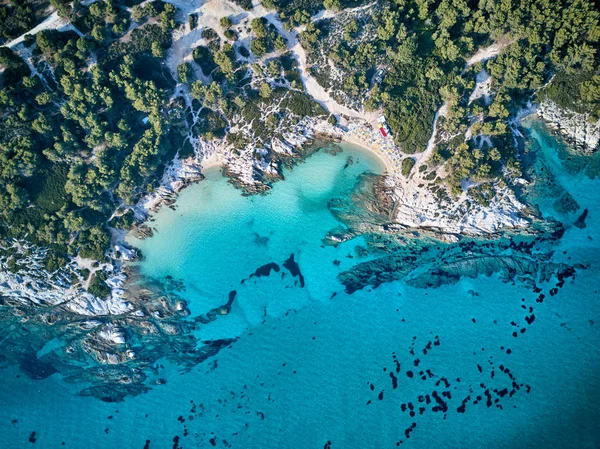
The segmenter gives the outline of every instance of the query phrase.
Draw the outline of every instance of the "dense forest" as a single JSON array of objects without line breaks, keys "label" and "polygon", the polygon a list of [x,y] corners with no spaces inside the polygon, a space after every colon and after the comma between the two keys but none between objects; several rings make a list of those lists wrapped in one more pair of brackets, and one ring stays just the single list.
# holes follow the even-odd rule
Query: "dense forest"
[{"label": "dense forest", "polygon": [[158,4],[153,12],[157,20],[153,23],[134,29],[129,42],[123,44],[119,39],[126,31],[130,18],[124,6],[106,2],[97,2],[88,7],[79,5],[70,11],[70,19],[86,37],[81,37],[71,31],[44,30],[26,39],[24,44],[39,62],[31,68],[9,48],[1,47],[0,61],[4,68],[0,101],[2,116],[0,152],[2,186],[0,196],[3,218],[0,227],[1,237],[29,238],[32,242],[55,249],[48,261],[50,271],[64,263],[68,255],[102,260],[110,238],[106,224],[113,215],[110,225],[120,227],[131,225],[131,214],[114,213],[121,204],[131,204],[139,193],[160,173],[165,162],[174,156],[183,141],[172,124],[177,120],[177,106],[170,105],[167,90],[174,86],[174,80],[163,77],[159,61],[171,43],[170,33],[176,24],[173,19],[175,8],[167,4]]},{"label": "dense forest", "polygon": [[[203,119],[193,125],[193,135],[206,139],[220,138],[240,148],[247,144],[242,134],[228,131],[237,119],[253,124],[253,135],[267,142],[282,127],[314,114],[327,118],[327,112],[305,94],[295,60],[287,50],[286,38],[265,18],[250,22],[252,37],[249,47],[236,44],[238,37],[229,18],[221,20],[225,41],[211,28],[201,30],[206,45],[196,46],[192,57],[204,76],[199,80],[190,61],[180,64],[175,81],[163,63],[172,44],[172,32],[179,27],[197,27],[194,13],[182,21],[175,5],[159,1],[115,0],[67,3],[18,0],[0,6],[0,30],[6,43],[40,23],[45,10],[57,10],[60,16],[69,20],[79,32],[47,30],[26,37],[23,43],[25,59],[10,47],[0,47],[0,239],[22,238],[51,249],[46,268],[52,272],[73,256],[103,260],[111,238],[111,229],[129,229],[133,223],[132,205],[153,188],[175,154],[190,155],[193,150],[187,137],[190,125],[185,98],[174,94],[178,83],[185,86]],[[361,100],[366,110],[384,110],[396,141],[404,153],[423,152],[430,137],[435,114],[442,104],[448,104],[448,114],[439,122],[448,137],[432,154],[431,165],[449,164],[447,185],[455,195],[464,179],[487,180],[520,170],[508,121],[526,102],[549,98],[561,106],[600,118],[600,14],[594,3],[588,0],[411,0],[381,1],[367,19],[349,20],[334,45],[327,44],[331,21],[310,19],[323,8],[339,13],[367,4],[355,1],[263,0],[263,7],[276,10],[287,30],[296,30],[311,62],[322,52],[346,77],[339,87],[349,100]],[[488,105],[484,98],[469,102],[476,75],[484,69],[493,77],[494,97]],[[498,57],[466,67],[466,62],[479,48],[495,42],[503,48]],[[277,101],[284,111],[261,120],[261,106]],[[386,68],[380,83],[370,82],[377,70]],[[238,5],[250,10],[253,4],[242,0]],[[464,139],[468,127],[474,138]],[[483,145],[476,136],[487,136]]]}]

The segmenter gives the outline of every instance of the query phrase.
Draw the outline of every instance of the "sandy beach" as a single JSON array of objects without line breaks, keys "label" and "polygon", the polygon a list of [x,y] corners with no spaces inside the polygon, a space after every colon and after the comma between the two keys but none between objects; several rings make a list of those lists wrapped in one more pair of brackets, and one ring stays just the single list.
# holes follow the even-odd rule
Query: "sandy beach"
[{"label": "sandy beach", "polygon": [[224,164],[220,156],[217,151],[215,151],[209,156],[201,161],[202,171],[204,172],[209,169],[222,167]]},{"label": "sandy beach", "polygon": [[403,155],[395,144],[391,136],[383,137],[377,129],[372,129],[365,125],[350,124],[347,132],[343,135],[342,140],[349,143],[359,146],[377,156],[382,162],[386,168],[387,174],[391,176],[400,173],[401,167],[401,162]]},{"label": "sandy beach", "polygon": [[378,150],[373,148],[363,141],[353,136],[345,136],[342,138],[342,142],[350,144],[360,148],[365,151],[375,156],[385,169],[385,175],[389,175],[395,173],[395,168],[392,162],[387,158],[385,154]]}]

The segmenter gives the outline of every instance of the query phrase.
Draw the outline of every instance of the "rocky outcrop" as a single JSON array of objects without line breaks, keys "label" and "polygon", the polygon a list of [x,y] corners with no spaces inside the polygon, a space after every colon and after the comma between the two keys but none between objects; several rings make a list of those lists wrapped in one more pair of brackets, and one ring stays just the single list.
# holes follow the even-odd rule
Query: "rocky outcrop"
[{"label": "rocky outcrop", "polygon": [[528,227],[530,221],[526,207],[517,200],[511,189],[498,187],[493,198],[489,201],[489,205],[483,205],[469,199],[466,194],[455,200],[445,195],[438,195],[426,186],[417,185],[413,182],[400,182],[394,188],[393,198],[395,205],[395,214],[394,221],[406,227],[415,228],[427,228],[436,229],[445,234],[472,235],[485,235],[494,234],[504,230]]},{"label": "rocky outcrop", "polygon": [[417,258],[409,255],[396,254],[379,258],[372,261],[361,263],[344,272],[339,275],[340,282],[344,285],[346,292],[350,294],[369,286],[375,288],[384,283],[396,281],[404,279],[410,272],[416,268],[415,262]]},{"label": "rocky outcrop", "polygon": [[422,288],[435,288],[445,284],[452,284],[458,281],[462,277],[476,278],[481,275],[489,276],[495,273],[500,273],[505,281],[512,279],[516,276],[531,275],[536,275],[538,268],[538,262],[528,257],[519,256],[486,255],[482,254],[440,264],[408,280],[407,283],[412,286]]},{"label": "rocky outcrop", "polygon": [[175,157],[164,173],[159,187],[153,192],[140,200],[133,210],[137,220],[142,221],[148,216],[149,212],[158,210],[163,205],[172,205],[175,201],[179,192],[184,188],[190,184],[202,180],[204,177],[202,173],[202,163],[197,158],[193,157],[182,159]]},{"label": "rocky outcrop", "polygon": [[[115,401],[147,391],[151,384],[161,382],[152,375],[153,366],[158,359],[166,357],[183,367],[191,368],[229,344],[229,340],[199,342],[194,335],[196,324],[188,321],[189,311],[186,304],[160,282],[145,283],[143,288],[136,283],[136,273],[131,268],[126,272],[109,264],[83,268],[95,273],[102,271],[111,290],[104,299],[89,293],[84,286],[89,275],[82,271],[83,261],[75,257],[65,266],[51,273],[44,267],[48,251],[23,241],[11,241],[0,245],[0,327],[4,332],[0,344],[0,354],[4,355],[4,362],[19,364],[24,373],[33,378],[43,378],[57,372],[68,381],[81,382],[90,387],[80,393],[109,401]],[[113,251],[120,253],[121,259],[134,258],[136,253],[124,246],[117,243]]]},{"label": "rocky outcrop", "polygon": [[330,203],[330,208],[335,215],[350,228],[353,234],[378,232],[393,233],[401,231],[412,232],[417,230],[430,233],[445,241],[454,241],[463,236],[493,236],[509,230],[526,232],[535,216],[529,208],[518,201],[513,192],[507,187],[496,187],[496,193],[487,206],[471,200],[466,193],[457,199],[450,197],[441,186],[431,187],[425,183],[402,177],[376,176],[364,176],[360,185],[351,200],[345,199]]},{"label": "rocky outcrop", "polygon": [[283,179],[280,162],[285,164],[291,160],[305,157],[305,148],[313,144],[316,138],[320,136],[326,136],[339,140],[343,134],[343,129],[330,124],[322,118],[304,117],[294,124],[288,125],[286,130],[267,142],[256,138],[246,124],[236,127],[236,131],[246,134],[249,142],[244,148],[239,149],[224,143],[217,150],[220,155],[224,168],[224,173],[231,181],[235,185],[248,194],[261,193],[269,189],[272,182],[278,180]]},{"label": "rocky outcrop", "polygon": [[456,283],[462,278],[497,275],[504,283],[518,280],[532,286],[539,282],[547,282],[558,273],[572,273],[575,268],[551,262],[552,244],[558,237],[548,231],[535,236],[521,237],[518,242],[512,239],[501,239],[493,241],[486,241],[478,239],[466,239],[455,245],[442,245],[420,239],[406,240],[402,242],[387,241],[378,243],[378,249],[391,253],[356,265],[340,274],[339,279],[348,294],[368,287],[375,288],[386,282],[401,281],[412,287],[428,289]]},{"label": "rocky outcrop", "polygon": [[575,149],[586,154],[590,154],[597,150],[600,142],[600,120],[595,121],[587,114],[582,114],[566,109],[561,108],[556,104],[549,100],[545,100],[540,105],[538,109],[538,115],[546,122],[548,126],[560,132],[564,139],[570,143]]},{"label": "rocky outcrop", "polygon": [[44,267],[44,263],[47,253],[45,249],[36,247],[26,242],[12,241],[1,248],[4,254],[0,256],[0,294],[6,303],[28,307],[55,307],[78,315],[89,316],[119,315],[132,311],[132,306],[125,297],[123,287],[126,277],[123,273],[117,271],[111,266],[107,267],[107,284],[112,287],[112,293],[105,299],[98,298],[85,290],[79,268],[75,260],[54,272],[48,272]]}]

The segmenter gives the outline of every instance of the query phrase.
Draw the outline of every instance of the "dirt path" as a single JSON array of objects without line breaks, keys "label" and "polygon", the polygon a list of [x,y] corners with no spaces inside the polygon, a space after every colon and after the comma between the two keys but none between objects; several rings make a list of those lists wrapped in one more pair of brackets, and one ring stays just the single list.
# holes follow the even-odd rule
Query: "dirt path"
[{"label": "dirt path", "polygon": [[[69,20],[59,17],[58,12],[55,11],[42,22],[30,30],[6,44],[5,46],[12,48],[24,41],[25,35],[29,34],[33,36],[43,30],[50,29],[54,29],[62,32],[69,31],[73,31],[83,38],[83,35],[75,26],[71,24]],[[95,2],[97,0],[86,0],[81,2],[82,4],[87,6]]]},{"label": "dirt path", "polygon": [[297,33],[294,31],[290,32],[286,30],[276,14],[268,11],[260,5],[254,7],[254,9],[259,15],[263,15],[267,20],[275,26],[279,33],[285,37],[288,43],[288,48],[294,55],[298,61],[301,78],[308,93],[327,110],[334,115],[345,115],[349,117],[362,119],[366,120],[370,123],[376,123],[378,114],[375,112],[357,111],[340,104],[332,98],[329,94],[316,80],[310,73],[307,61],[307,56],[306,52],[298,40]]},{"label": "dirt path", "polygon": [[[197,28],[193,30],[188,30],[187,25],[176,31],[173,46],[167,57],[167,63],[172,73],[176,75],[177,66],[184,62],[191,62],[193,48],[200,44],[202,27],[210,27],[218,33],[222,40],[226,40],[223,35],[223,30],[219,23],[220,17],[232,17],[235,24],[248,20],[248,26],[251,19],[263,17],[270,22],[287,41],[289,49],[297,60],[301,78],[308,94],[318,102],[329,112],[335,115],[343,115],[353,118],[360,118],[372,123],[376,123],[378,114],[374,112],[357,111],[340,104],[332,98],[326,90],[310,75],[306,53],[298,41],[298,32],[286,30],[278,17],[276,12],[268,10],[255,0],[253,9],[249,11],[244,10],[229,0],[194,0],[190,1],[180,0],[167,0],[178,7],[185,21],[190,13],[198,14]],[[248,41],[252,38],[249,33],[241,32],[238,41]]]},{"label": "dirt path", "polygon": [[509,45],[515,41],[510,39],[505,36],[499,39],[491,45],[487,47],[478,49],[475,54],[468,59],[466,63],[465,70],[469,67],[479,62],[483,62],[496,57],[501,51]]},{"label": "dirt path", "polygon": [[416,163],[413,169],[414,177],[419,179],[424,175],[417,168],[427,162],[431,155],[435,149],[436,145],[437,131],[437,124],[439,117],[447,117],[449,105],[445,102],[436,112],[432,128],[432,134],[428,142],[426,149],[421,153],[416,154],[415,157]]}]

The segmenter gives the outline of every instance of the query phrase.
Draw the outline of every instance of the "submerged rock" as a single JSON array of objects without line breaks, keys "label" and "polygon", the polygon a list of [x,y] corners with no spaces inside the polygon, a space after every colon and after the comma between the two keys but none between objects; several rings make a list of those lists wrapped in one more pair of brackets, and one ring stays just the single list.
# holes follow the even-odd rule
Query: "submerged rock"
[{"label": "submerged rock", "polygon": [[456,283],[463,277],[475,278],[481,276],[499,275],[505,283],[517,279],[532,285],[537,281],[546,282],[555,274],[567,266],[549,262],[552,251],[552,244],[555,240],[551,232],[546,231],[535,237],[521,236],[518,241],[506,238],[492,242],[481,240],[464,240],[455,245],[441,244],[419,240],[412,242],[405,239],[401,245],[392,239],[384,240],[375,240],[378,250],[392,253],[357,265],[339,274],[339,279],[349,294],[366,287],[376,288],[384,282],[401,281],[415,288],[436,288],[443,285]]},{"label": "submerged rock", "polygon": [[283,267],[287,269],[293,277],[299,277],[300,287],[304,287],[305,283],[304,277],[300,270],[299,266],[294,259],[294,254],[292,253],[288,259],[283,263]]},{"label": "submerged rock", "polygon": [[586,224],[585,221],[587,217],[588,213],[588,209],[586,208],[574,223],[574,227],[575,226],[580,229],[582,229],[586,228]]},{"label": "submerged rock", "polygon": [[[167,358],[184,370],[190,369],[215,354],[232,341],[201,342],[193,335],[198,324],[187,319],[189,312],[186,302],[171,292],[173,288],[178,289],[180,284],[171,278],[163,283],[145,279],[144,286],[135,283],[137,276],[135,270],[109,272],[106,282],[113,292],[105,298],[99,298],[85,291],[77,260],[53,273],[47,272],[43,267],[46,251],[28,244],[15,242],[9,247],[0,248],[0,325],[5,331],[0,347],[2,365],[17,364],[28,377],[41,379],[58,373],[68,381],[92,385],[81,393],[110,401],[116,401],[148,390],[156,381],[151,375],[158,359]],[[214,312],[215,317],[229,311],[236,295],[233,290],[224,306]],[[19,263],[11,263],[12,258],[17,258]]]},{"label": "submerged rock", "polygon": [[453,284],[460,280],[461,277],[475,278],[481,275],[489,276],[495,273],[501,273],[505,281],[513,279],[517,276],[532,275],[536,273],[538,269],[538,263],[534,260],[524,257],[512,256],[479,255],[458,260],[440,264],[413,278],[407,279],[407,283],[413,287],[424,288],[438,287],[445,284]]},{"label": "submerged rock", "polygon": [[377,287],[384,283],[403,279],[406,275],[416,267],[413,261],[408,257],[400,255],[393,255],[376,259],[372,261],[362,263],[355,266],[351,269],[340,274],[339,279],[344,286],[347,293],[352,293],[368,286]]},{"label": "submerged rock", "polygon": [[[502,232],[509,230],[528,232],[528,228],[536,217],[533,210],[520,203],[509,188],[496,186],[494,195],[486,206],[469,200],[467,195],[458,199],[451,198],[443,187],[403,177],[382,176],[365,173],[360,179],[354,194],[349,199],[340,199],[330,202],[329,207],[333,214],[348,227],[353,234],[383,233],[391,234],[421,232],[444,241],[455,241],[461,236],[497,237]],[[335,233],[328,238],[335,238]]]},{"label": "submerged rock", "polygon": [[143,239],[152,237],[154,233],[152,229],[148,226],[144,224],[139,224],[141,225],[136,226],[131,232],[133,236],[139,239]]},{"label": "submerged rock", "polygon": [[20,365],[20,369],[28,376],[33,379],[44,379],[48,377],[57,372],[57,371],[52,364],[39,359],[35,354],[28,354],[22,361]]},{"label": "submerged rock", "polygon": [[91,396],[106,402],[118,402],[122,401],[129,396],[136,396],[142,393],[147,393],[150,389],[148,386],[137,384],[131,385],[98,385],[87,388],[83,390],[78,394],[81,396]]},{"label": "submerged rock", "polygon": [[[254,277],[258,277],[269,276],[271,273],[271,271],[277,272],[281,271],[279,265],[273,262],[270,263],[266,264],[256,269],[255,272],[250,275],[249,278],[250,279]],[[242,283],[244,282],[243,280]]]}]

